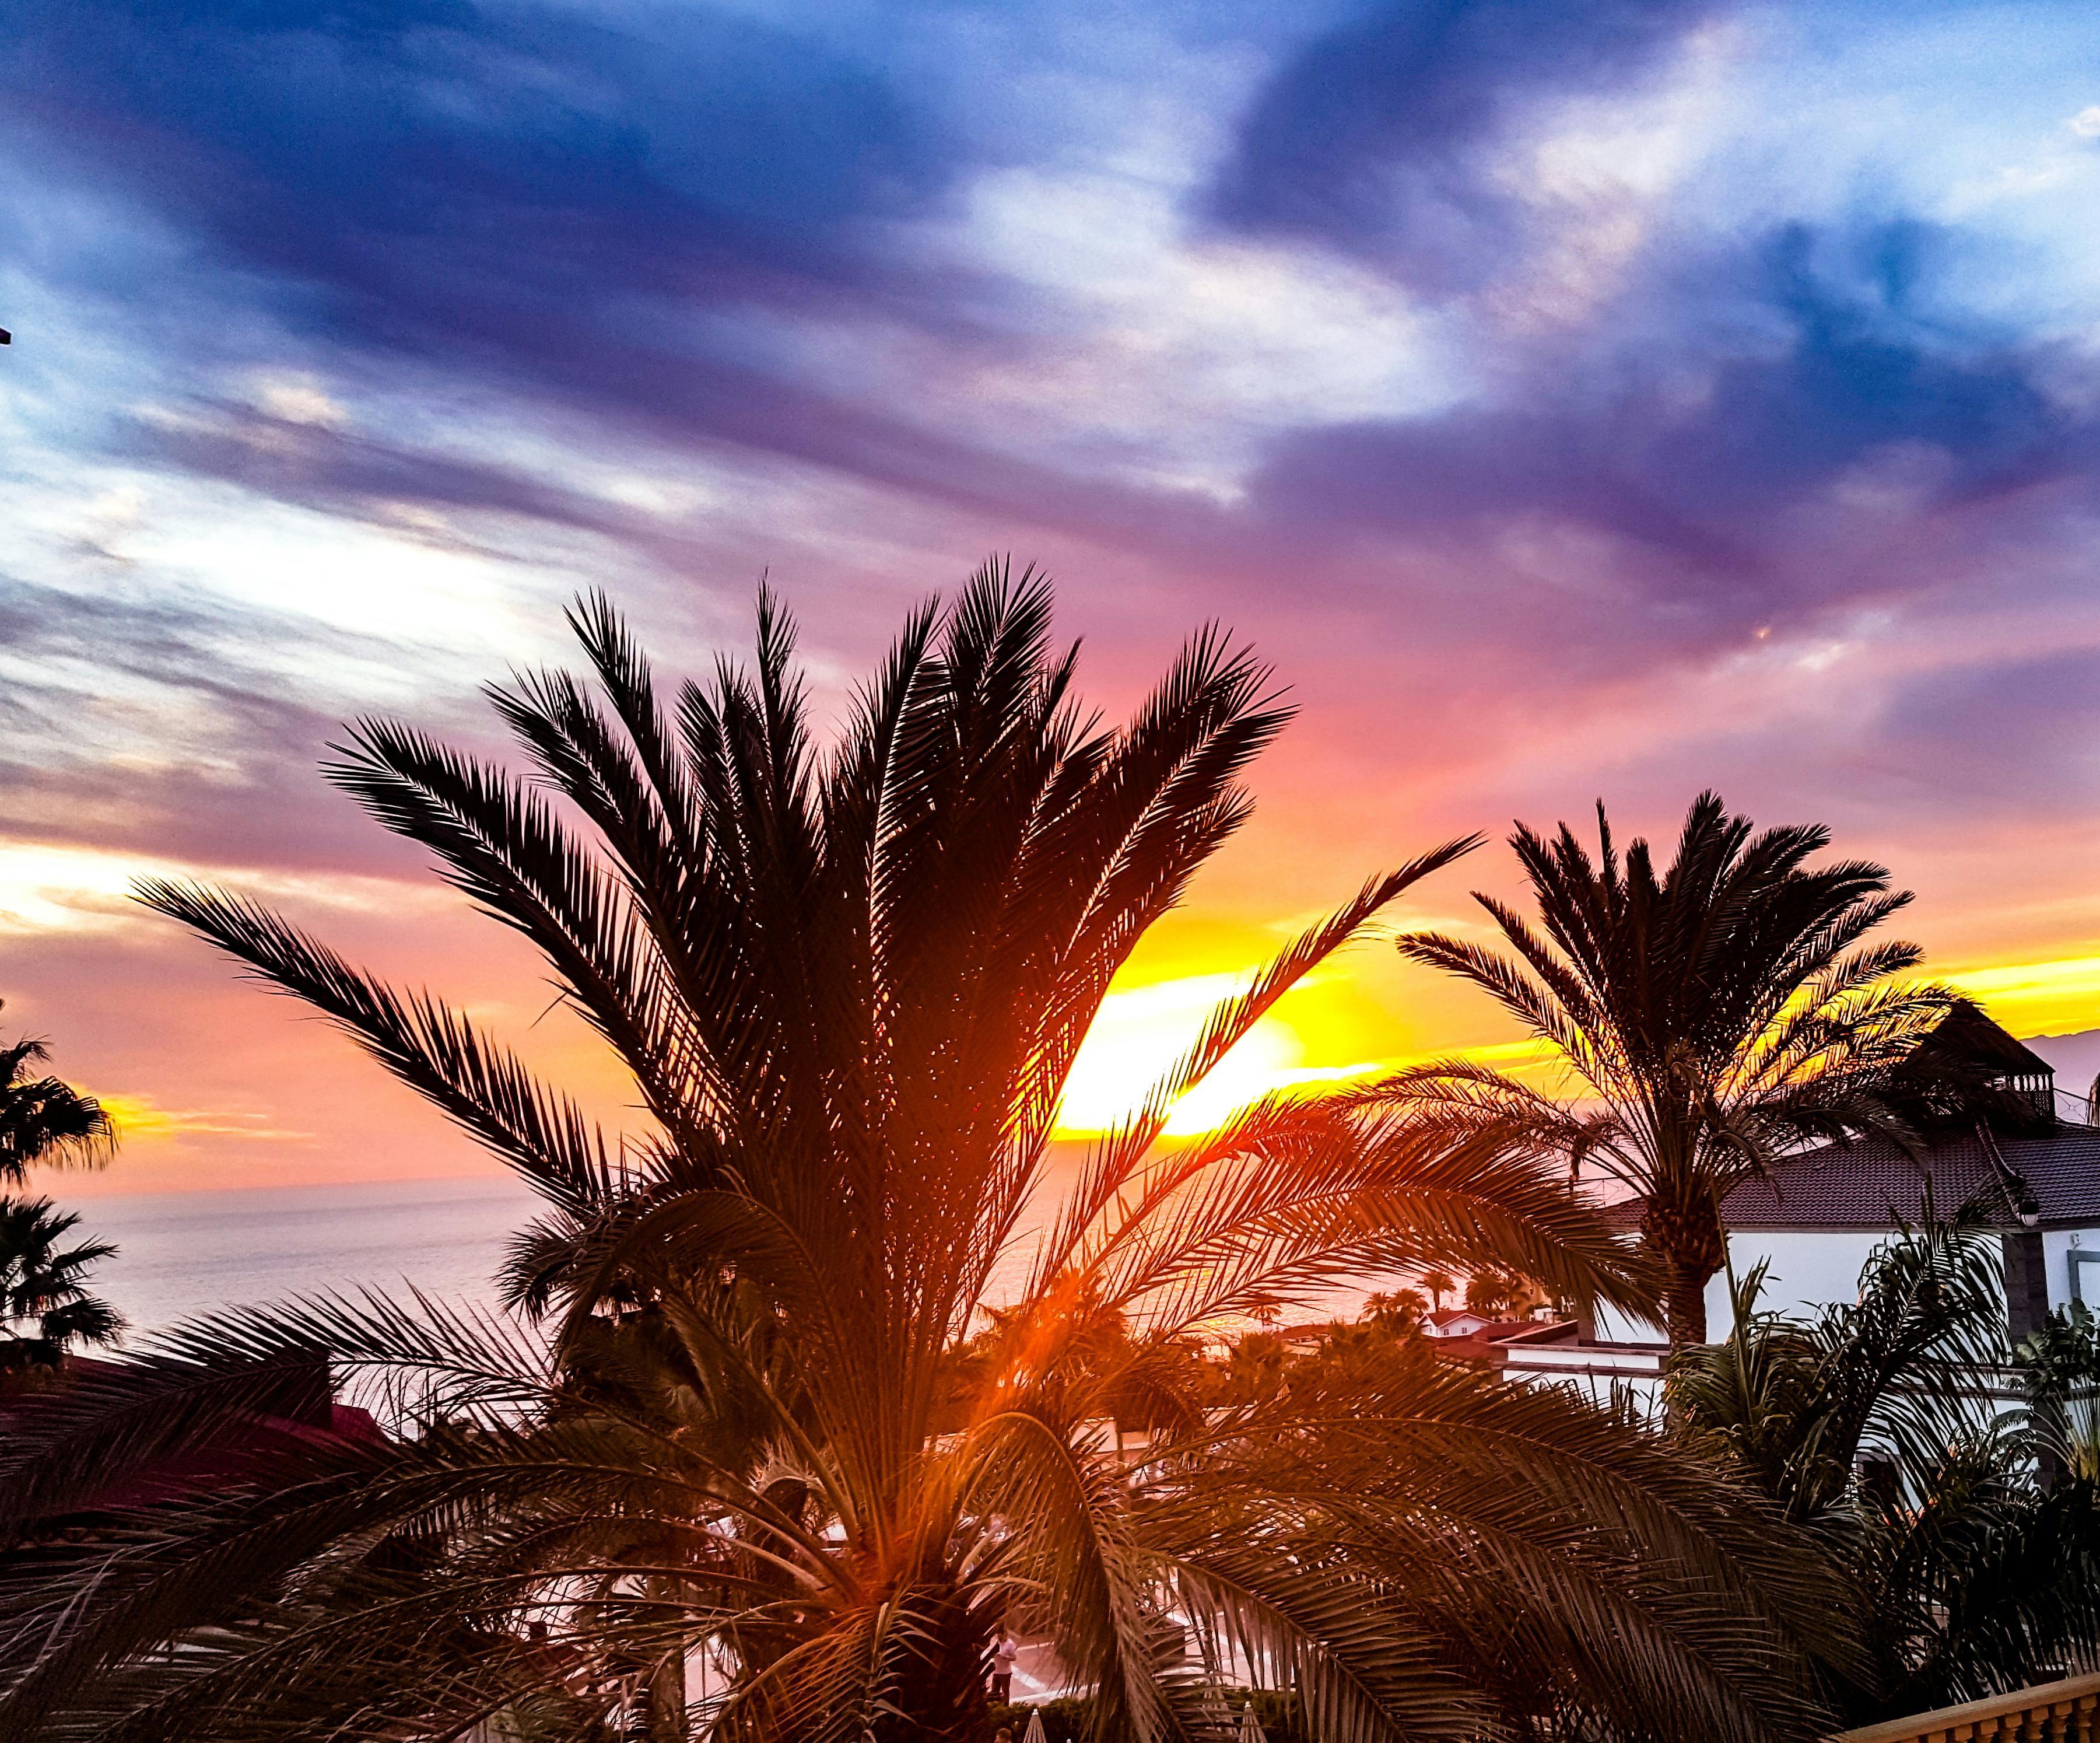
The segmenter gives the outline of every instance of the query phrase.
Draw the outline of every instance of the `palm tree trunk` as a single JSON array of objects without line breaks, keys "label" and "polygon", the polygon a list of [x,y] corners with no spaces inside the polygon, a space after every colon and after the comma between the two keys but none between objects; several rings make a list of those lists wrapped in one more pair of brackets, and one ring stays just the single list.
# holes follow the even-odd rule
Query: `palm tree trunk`
[{"label": "palm tree trunk", "polygon": [[[647,1672],[644,1697],[646,1735],[651,1743],[689,1743],[686,1721],[686,1670],[683,1641],[670,1646]],[[684,1590],[682,1582],[660,1577],[649,1579],[646,1587],[651,1595],[670,1604],[681,1601]]]},{"label": "palm tree trunk", "polygon": [[1727,1249],[1725,1235],[1714,1201],[1695,1187],[1691,1191],[1652,1196],[1643,1219],[1642,1242],[1661,1262],[1665,1278],[1663,1302],[1665,1334],[1672,1351],[1708,1341],[1705,1296],[1706,1284],[1725,1265]]},{"label": "palm tree trunk", "polygon": [[650,1670],[645,1693],[646,1733],[651,1743],[687,1743],[686,1668],[682,1651],[670,1651]]},{"label": "palm tree trunk", "polygon": [[1708,1341],[1705,1288],[1712,1273],[1678,1265],[1671,1266],[1664,1300],[1666,1338],[1672,1351]]}]

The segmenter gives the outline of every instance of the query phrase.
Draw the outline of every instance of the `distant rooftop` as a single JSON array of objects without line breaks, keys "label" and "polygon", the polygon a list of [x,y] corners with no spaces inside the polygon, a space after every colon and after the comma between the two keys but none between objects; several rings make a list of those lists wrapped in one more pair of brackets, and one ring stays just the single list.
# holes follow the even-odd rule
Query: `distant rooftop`
[{"label": "distant rooftop", "polygon": [[[1970,1002],[1961,1000],[1913,1054],[1921,1078],[1948,1072],[2010,1093],[2013,1100],[1989,1119],[1969,1118],[1930,1130],[1916,1157],[1890,1139],[1865,1137],[1817,1146],[1781,1160],[1767,1176],[1744,1181],[1723,1201],[1723,1223],[1735,1231],[1887,1230],[1896,1219],[1915,1223],[1922,1218],[1929,1182],[1933,1207],[1943,1217],[1975,1199],[2001,1228],[2027,1227],[2023,1210],[2045,1229],[2100,1228],[2100,1126],[2058,1122],[2054,1116],[2054,1068]],[[1644,1201],[1635,1197],[1608,1207],[1610,1219],[1626,1228],[1638,1226]]]},{"label": "distant rooftop", "polygon": [[1987,1015],[1974,1002],[1961,998],[1913,1051],[1910,1060],[1921,1065],[1964,1065],[1979,1068],[2008,1079],[2053,1078],[2055,1068]]}]

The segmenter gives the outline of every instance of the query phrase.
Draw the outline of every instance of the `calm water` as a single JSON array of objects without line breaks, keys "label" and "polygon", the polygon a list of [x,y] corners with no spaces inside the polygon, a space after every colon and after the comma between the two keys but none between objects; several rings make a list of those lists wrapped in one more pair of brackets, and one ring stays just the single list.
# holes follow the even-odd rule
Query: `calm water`
[{"label": "calm water", "polygon": [[[528,1190],[505,1177],[101,1197],[73,1202],[83,1214],[80,1234],[117,1242],[121,1251],[95,1273],[97,1290],[126,1315],[135,1338],[229,1304],[271,1303],[300,1294],[368,1285],[397,1292],[406,1281],[439,1298],[495,1305],[492,1280],[510,1233],[534,1215],[540,1203]],[[1032,1258],[1025,1236],[1008,1255],[990,1293],[997,1300],[1018,1291]],[[1320,1290],[1317,1298],[1326,1312],[1352,1314],[1361,1309],[1361,1288]]]},{"label": "calm water", "polygon": [[297,1294],[368,1285],[392,1291],[407,1280],[431,1294],[493,1304],[492,1277],[509,1233],[532,1217],[536,1202],[528,1191],[506,1178],[110,1196],[78,1201],[82,1233],[117,1242],[121,1250],[96,1272],[98,1290],[131,1320],[135,1336],[227,1304],[273,1301]]}]

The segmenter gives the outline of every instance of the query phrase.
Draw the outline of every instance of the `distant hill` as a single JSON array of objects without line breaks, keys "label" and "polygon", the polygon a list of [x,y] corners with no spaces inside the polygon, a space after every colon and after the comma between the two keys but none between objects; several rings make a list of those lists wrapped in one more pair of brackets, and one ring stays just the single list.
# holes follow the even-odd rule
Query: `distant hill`
[{"label": "distant hill", "polygon": [[[2025,1044],[2054,1067],[2058,1089],[2082,1098],[2090,1094],[2097,1075],[2100,1077],[2100,1029],[2064,1035],[2022,1037]],[[2068,1113],[2059,1101],[2059,1112]]]}]

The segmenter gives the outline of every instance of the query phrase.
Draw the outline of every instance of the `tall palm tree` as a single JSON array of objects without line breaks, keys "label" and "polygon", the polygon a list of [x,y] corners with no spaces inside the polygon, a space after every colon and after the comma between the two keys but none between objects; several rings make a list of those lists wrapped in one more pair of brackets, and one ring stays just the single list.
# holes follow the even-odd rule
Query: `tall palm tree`
[{"label": "tall palm tree", "polygon": [[1595,859],[1564,824],[1548,839],[1520,825],[1511,838],[1539,910],[1536,926],[1500,900],[1476,893],[1510,953],[1439,933],[1414,933],[1398,940],[1401,954],[1471,980],[1525,1026],[1562,1068],[1568,1094],[1548,1094],[1509,1073],[1459,1057],[1405,1070],[1363,1092],[1365,1104],[1403,1113],[1428,1131],[1604,1172],[1640,1195],[1642,1241],[1664,1272],[1664,1325],[1674,1347],[1705,1340],[1705,1288],[1726,1259],[1719,1204],[1733,1187],[1800,1143],[1869,1130],[1912,1140],[1905,1109],[1916,1098],[1899,1069],[1952,1004],[1944,990],[1901,980],[1922,953],[1911,943],[1861,941],[1909,902],[1880,866],[1857,860],[1811,868],[1829,833],[1819,825],[1758,831],[1708,792],[1690,807],[1671,864],[1659,874],[1646,841],[1635,838],[1621,859],[1601,803]]},{"label": "tall palm tree", "polygon": [[[1372,880],[1226,1002],[1140,1108],[1069,1170],[1050,1148],[1065,1074],[1114,973],[1248,810],[1240,772],[1283,722],[1264,669],[1214,633],[1198,636],[1125,729],[1103,730],[1078,705],[1040,582],[991,568],[945,612],[917,612],[827,754],[814,747],[786,619],[761,599],[757,668],[683,688],[669,712],[620,620],[597,599],[572,617],[598,683],[541,673],[492,693],[534,767],[524,782],[396,724],[364,722],[332,772],[380,821],[433,851],[451,882],[541,950],[565,998],[624,1064],[647,1126],[617,1143],[452,1008],[379,984],[283,921],[233,896],[157,883],[145,896],[332,1020],[532,1182],[548,1206],[508,1263],[518,1325],[375,1298],[216,1315],[117,1374],[92,1376],[16,1432],[0,1460],[0,1524],[46,1520],[77,1502],[84,1480],[165,1458],[245,1409],[315,1351],[380,1386],[407,1430],[386,1446],[300,1447],[246,1491],[161,1507],[121,1543],[47,1547],[0,1596],[0,1730],[14,1737],[445,1734],[496,1710],[574,1737],[632,1698],[655,1738],[916,1740],[968,1735],[981,1710],[988,1640],[1008,1620],[1048,1638],[1106,1737],[1212,1735],[1229,1669],[1295,1682],[1334,1738],[1463,1737],[1531,1728],[1541,1701],[1585,1712],[1643,1690],[1659,1727],[1749,1739],[1811,1728],[1801,1617],[1822,1617],[1813,1555],[1723,1482],[1671,1479],[1641,1433],[1560,1399],[1524,1404],[1418,1374],[1332,1426],[1273,1398],[1207,1412],[1188,1358],[1192,1334],[1392,1266],[1506,1266],[1634,1309],[1649,1298],[1601,1217],[1547,1164],[1460,1143],[1430,1148],[1375,1110],[1270,1098],[1201,1139],[1162,1143],[1171,1108],[1288,989],[1463,841]],[[1133,1470],[1105,1425],[1128,1413],[1156,1431]],[[1162,1651],[1175,1614],[1206,1653],[1197,1666]],[[1450,1481],[1453,1436],[1493,1445]],[[1374,1441],[1392,1449],[1386,1489],[1364,1486]]]},{"label": "tall palm tree", "polygon": [[81,1221],[77,1213],[57,1214],[51,1200],[0,1194],[0,1363],[15,1352],[27,1362],[47,1365],[74,1343],[108,1346],[118,1341],[126,1325],[121,1315],[87,1288],[88,1272],[117,1250],[108,1242],[86,1241],[61,1250],[60,1243]]},{"label": "tall palm tree", "polygon": [[0,1182],[20,1183],[31,1166],[97,1166],[107,1158],[116,1138],[114,1124],[106,1110],[95,1099],[49,1074],[29,1075],[30,1068],[48,1059],[48,1049],[43,1041],[26,1037],[0,1048]]}]

